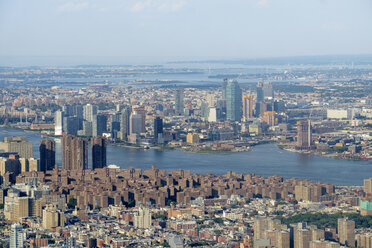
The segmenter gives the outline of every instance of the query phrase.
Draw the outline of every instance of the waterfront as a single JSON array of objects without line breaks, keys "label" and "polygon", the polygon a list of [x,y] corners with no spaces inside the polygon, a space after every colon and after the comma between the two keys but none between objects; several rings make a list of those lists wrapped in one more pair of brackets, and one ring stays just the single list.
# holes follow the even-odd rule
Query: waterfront
[{"label": "waterfront", "polygon": [[[112,146],[107,146],[107,165],[114,164],[124,168],[134,167],[138,168],[147,169],[154,165],[158,168],[167,170],[178,169],[192,170],[190,172],[203,174],[210,173],[221,174],[225,173],[229,170],[239,173],[253,173],[267,177],[275,174],[287,178],[295,177],[297,178],[332,183],[338,185],[363,185],[363,180],[372,176],[372,165],[371,161],[355,161],[336,159],[317,156],[309,154],[299,154],[279,149],[275,143],[254,146],[252,150],[253,151],[227,154],[206,154],[188,153],[177,150],[167,151],[134,149]],[[28,140],[34,142],[34,157],[39,158],[38,143],[42,139],[40,134],[36,133],[25,132],[21,130],[0,127],[0,139],[9,136],[26,136]],[[61,144],[57,142],[56,161],[61,166]]]}]

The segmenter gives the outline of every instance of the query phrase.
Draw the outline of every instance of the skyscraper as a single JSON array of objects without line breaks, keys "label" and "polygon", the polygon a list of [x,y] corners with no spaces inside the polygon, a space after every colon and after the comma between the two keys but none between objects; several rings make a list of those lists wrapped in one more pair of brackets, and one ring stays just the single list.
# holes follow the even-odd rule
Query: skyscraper
[{"label": "skyscraper", "polygon": [[24,242],[24,240],[23,229],[21,225],[17,223],[16,223],[11,226],[10,242],[9,247],[12,248],[23,248]]},{"label": "skyscraper", "polygon": [[135,111],[131,113],[130,120],[130,134],[138,134],[142,133],[143,129],[142,124],[142,115],[141,115]]},{"label": "skyscraper", "polygon": [[160,117],[156,117],[154,120],[154,138],[156,143],[158,143],[159,136],[162,136],[163,132],[163,121]]},{"label": "skyscraper", "polygon": [[78,130],[79,126],[79,121],[77,117],[75,116],[68,116],[63,118],[63,130],[64,134],[77,135]]},{"label": "skyscraper", "polygon": [[304,121],[298,122],[297,129],[297,148],[300,149],[311,149],[312,145],[312,139],[311,124],[309,119],[308,121]]},{"label": "skyscraper", "polygon": [[63,126],[64,112],[62,111],[56,111],[55,114],[55,135],[59,135],[59,136],[63,135]]},{"label": "skyscraper", "polygon": [[107,126],[107,119],[105,115],[98,114],[93,116],[92,129],[92,136],[102,136],[103,133],[106,132]]},{"label": "skyscraper", "polygon": [[87,121],[83,121],[83,135],[88,137],[92,136],[92,122]]},{"label": "skyscraper", "polygon": [[121,111],[120,120],[120,129],[121,137],[120,137],[122,140],[126,140],[128,135],[130,134],[130,122],[131,108],[129,107],[123,107]]},{"label": "skyscraper", "polygon": [[81,138],[76,137],[71,135],[67,135],[62,138],[62,168],[65,170],[80,170],[87,169],[88,167],[88,145],[86,140]]},{"label": "skyscraper", "polygon": [[215,96],[213,94],[209,94],[208,96],[207,94],[207,99],[208,107],[216,107],[216,105]]},{"label": "skyscraper", "polygon": [[237,81],[235,80],[230,80],[227,85],[226,88],[226,110],[227,120],[234,121],[240,121],[242,116],[242,95],[241,90]]},{"label": "skyscraper", "polygon": [[344,245],[351,246],[355,246],[355,223],[353,220],[349,220],[345,218],[341,218],[339,219],[338,220],[338,227],[337,231],[338,231],[339,242]]},{"label": "skyscraper", "polygon": [[228,82],[229,81],[225,78],[222,83],[222,100],[226,101],[226,89]]},{"label": "skyscraper", "polygon": [[112,137],[116,138],[116,133],[120,131],[120,113],[114,113],[116,114],[111,114],[109,120],[109,126]]},{"label": "skyscraper", "polygon": [[251,95],[244,95],[243,98],[243,120],[246,121],[252,118],[253,118],[253,96]]},{"label": "skyscraper", "polygon": [[97,106],[89,104],[88,104],[83,107],[83,115],[84,119],[88,121],[93,122],[94,116],[95,115],[97,115]]},{"label": "skyscraper", "polygon": [[130,117],[130,134],[136,134],[145,133],[146,131],[145,126],[145,122],[146,116],[145,111],[143,107],[137,107],[132,109],[134,110],[133,111]]},{"label": "skyscraper", "polygon": [[262,82],[258,82],[256,90],[256,103],[261,103],[259,102],[264,101],[264,95],[263,84]]},{"label": "skyscraper", "polygon": [[40,171],[44,171],[44,172],[48,170],[53,170],[55,166],[55,141],[51,140],[44,140],[40,141],[39,149],[40,155]]},{"label": "skyscraper", "polygon": [[273,89],[272,84],[271,82],[264,82],[263,85],[262,89],[263,91],[263,95],[264,99],[273,99],[274,97],[274,93]]},{"label": "skyscraper", "polygon": [[104,138],[99,136],[97,136],[92,138],[91,138],[92,158],[92,168],[93,170],[97,168],[102,168],[106,167],[106,142]]},{"label": "skyscraper", "polygon": [[176,115],[183,115],[184,113],[184,89],[182,88],[177,88],[175,94],[175,111]]}]

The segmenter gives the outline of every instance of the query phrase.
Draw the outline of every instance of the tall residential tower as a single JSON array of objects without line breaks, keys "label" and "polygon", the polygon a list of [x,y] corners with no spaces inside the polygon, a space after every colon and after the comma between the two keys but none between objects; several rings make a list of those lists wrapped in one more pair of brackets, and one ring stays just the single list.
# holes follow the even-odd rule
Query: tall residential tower
[{"label": "tall residential tower", "polygon": [[92,159],[92,168],[93,170],[97,168],[102,168],[106,167],[106,142],[104,138],[99,136],[97,136],[92,138],[91,139]]},{"label": "tall residential tower", "polygon": [[65,170],[83,170],[88,168],[88,142],[84,139],[76,137],[71,135],[67,135],[62,138],[62,168]]},{"label": "tall residential tower", "polygon": [[55,141],[51,140],[44,140],[40,141],[39,149],[40,155],[40,171],[44,171],[44,172],[48,170],[53,170],[55,166]]}]

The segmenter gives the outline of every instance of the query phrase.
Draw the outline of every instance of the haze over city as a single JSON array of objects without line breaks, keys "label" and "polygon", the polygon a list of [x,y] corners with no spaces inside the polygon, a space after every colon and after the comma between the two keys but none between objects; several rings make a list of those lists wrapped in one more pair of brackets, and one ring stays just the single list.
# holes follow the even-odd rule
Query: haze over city
[{"label": "haze over city", "polygon": [[42,0],[25,1],[21,0],[6,1],[2,0],[0,4],[0,61],[2,65],[13,65],[39,64],[45,65],[87,63],[119,64],[126,63],[157,63],[173,60],[220,59],[251,58],[316,55],[351,54],[372,54],[372,34],[371,30],[372,16],[372,2],[363,0],[316,0],[312,1],[298,0],[235,0],[231,1],[219,0],[88,0],[58,0],[54,1]]}]

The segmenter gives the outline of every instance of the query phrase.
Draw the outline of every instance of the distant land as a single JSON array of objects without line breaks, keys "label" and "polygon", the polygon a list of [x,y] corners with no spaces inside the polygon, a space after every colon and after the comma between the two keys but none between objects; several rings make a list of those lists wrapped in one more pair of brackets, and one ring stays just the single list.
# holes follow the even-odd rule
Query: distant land
[{"label": "distant land", "polygon": [[259,65],[326,65],[330,64],[337,65],[349,65],[353,64],[364,65],[372,65],[372,54],[340,55],[327,55],[305,56],[276,57],[240,58],[190,58],[180,57],[176,58],[162,57],[142,57],[103,56],[20,56],[0,56],[0,66],[7,67],[38,66],[77,66],[81,67],[112,66],[138,66],[140,65],[157,66],[165,64],[186,64],[203,63],[226,64]]}]

